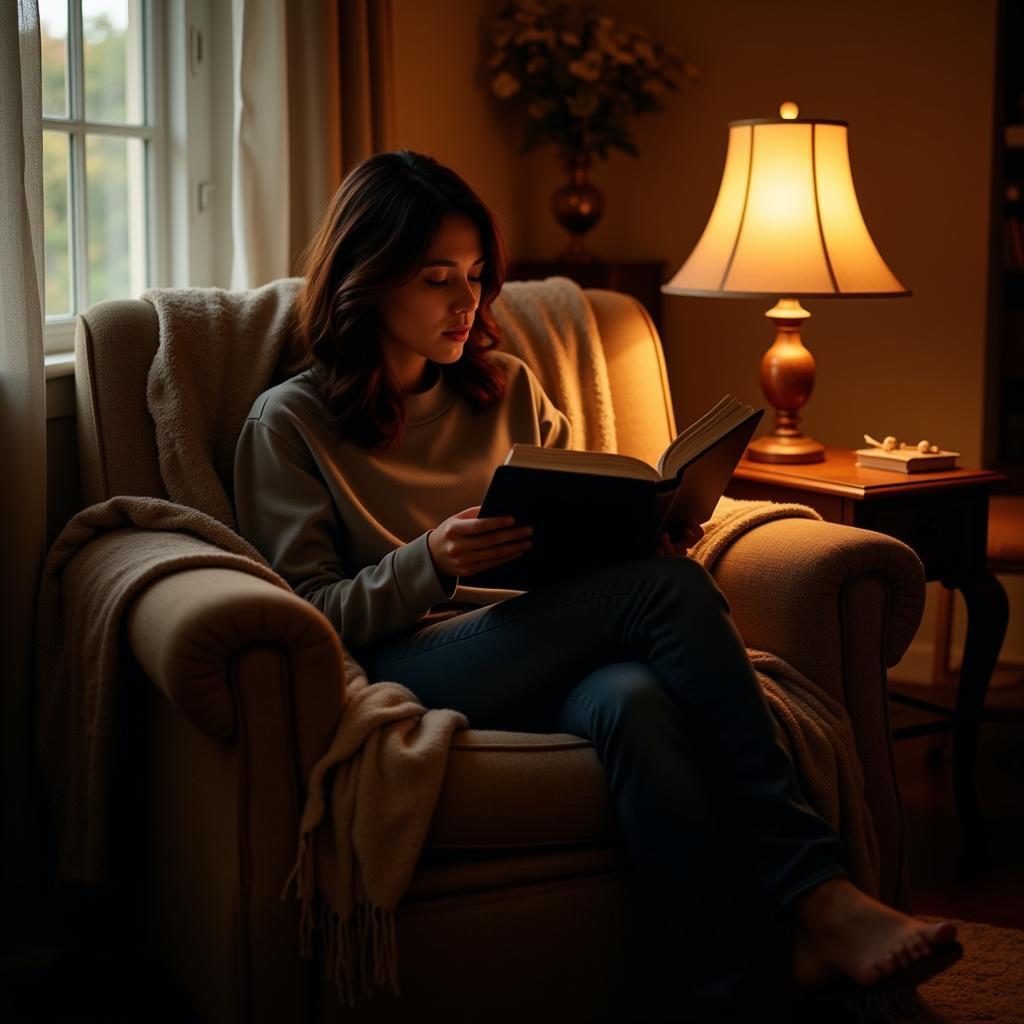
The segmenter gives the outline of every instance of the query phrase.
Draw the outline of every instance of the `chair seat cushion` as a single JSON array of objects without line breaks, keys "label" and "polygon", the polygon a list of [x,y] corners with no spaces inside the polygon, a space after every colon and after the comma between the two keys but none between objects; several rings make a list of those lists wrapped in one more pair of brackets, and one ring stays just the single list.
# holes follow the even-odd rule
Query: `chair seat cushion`
[{"label": "chair seat cushion", "polygon": [[997,495],[990,498],[988,529],[988,561],[993,571],[1024,571],[1024,496],[1012,495]]},{"label": "chair seat cushion", "polygon": [[426,842],[428,848],[461,849],[506,849],[603,842],[617,836],[617,828],[608,795],[605,772],[590,742],[570,734],[538,734],[468,729],[457,732],[452,741],[445,778]]}]

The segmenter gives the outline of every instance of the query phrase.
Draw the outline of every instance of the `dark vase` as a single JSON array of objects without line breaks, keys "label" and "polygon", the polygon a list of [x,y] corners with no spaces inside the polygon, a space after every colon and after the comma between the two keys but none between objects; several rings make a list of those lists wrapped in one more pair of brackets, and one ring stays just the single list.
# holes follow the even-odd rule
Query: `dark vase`
[{"label": "dark vase", "polygon": [[566,165],[570,180],[554,192],[552,199],[552,210],[556,219],[570,234],[570,246],[559,258],[571,262],[598,262],[598,258],[584,248],[584,236],[600,219],[604,211],[604,197],[600,190],[588,180],[589,156],[577,154],[569,158]]}]

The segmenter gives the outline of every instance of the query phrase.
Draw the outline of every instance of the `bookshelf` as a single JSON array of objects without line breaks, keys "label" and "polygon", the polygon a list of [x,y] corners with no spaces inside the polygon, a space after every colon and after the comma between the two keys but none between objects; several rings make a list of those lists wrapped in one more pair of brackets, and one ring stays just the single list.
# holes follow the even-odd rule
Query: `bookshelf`
[{"label": "bookshelf", "polygon": [[1024,63],[1018,58],[1024,46],[1024,4],[1012,0],[1004,0],[1000,5],[999,66],[997,89],[994,176],[994,241],[998,246],[990,295],[993,309],[988,397],[991,412],[986,431],[986,463],[1009,477],[1009,491],[1024,494]]}]

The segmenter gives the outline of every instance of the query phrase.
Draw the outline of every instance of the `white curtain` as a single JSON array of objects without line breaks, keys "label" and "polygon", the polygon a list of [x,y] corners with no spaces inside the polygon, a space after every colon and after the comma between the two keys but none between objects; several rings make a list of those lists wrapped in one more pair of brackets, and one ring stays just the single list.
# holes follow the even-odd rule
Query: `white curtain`
[{"label": "white curtain", "polygon": [[231,16],[233,103],[231,191],[232,251],[230,282],[232,288],[254,287],[298,271],[298,258],[312,236],[341,177],[354,163],[388,146],[391,134],[391,0],[233,0]]},{"label": "white curtain", "polygon": [[27,902],[39,860],[34,849],[32,684],[35,597],[46,531],[46,433],[44,363],[42,332],[43,304],[41,80],[39,19],[37,0],[0,0],[0,599],[0,779],[2,802],[0,826],[4,909],[0,909],[0,919]]},{"label": "white curtain", "polygon": [[254,287],[289,274],[290,242],[290,166],[286,0],[234,0],[232,22],[232,64],[234,103],[232,168],[232,254],[231,287],[235,289]]}]

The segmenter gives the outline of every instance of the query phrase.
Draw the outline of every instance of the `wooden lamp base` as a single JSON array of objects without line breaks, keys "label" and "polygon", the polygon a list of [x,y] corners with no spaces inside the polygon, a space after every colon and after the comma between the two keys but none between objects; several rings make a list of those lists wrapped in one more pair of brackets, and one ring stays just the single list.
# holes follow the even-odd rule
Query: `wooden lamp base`
[{"label": "wooden lamp base", "polygon": [[775,425],[771,432],[756,439],[747,447],[746,456],[751,461],[774,463],[809,463],[824,461],[824,446],[819,442],[802,434],[799,428],[799,410],[808,400],[813,390],[815,374],[814,356],[804,347],[800,337],[800,324],[811,315],[794,299],[781,299],[766,315],[776,322],[776,335],[773,343],[761,360],[761,382],[764,395],[775,410]]}]

